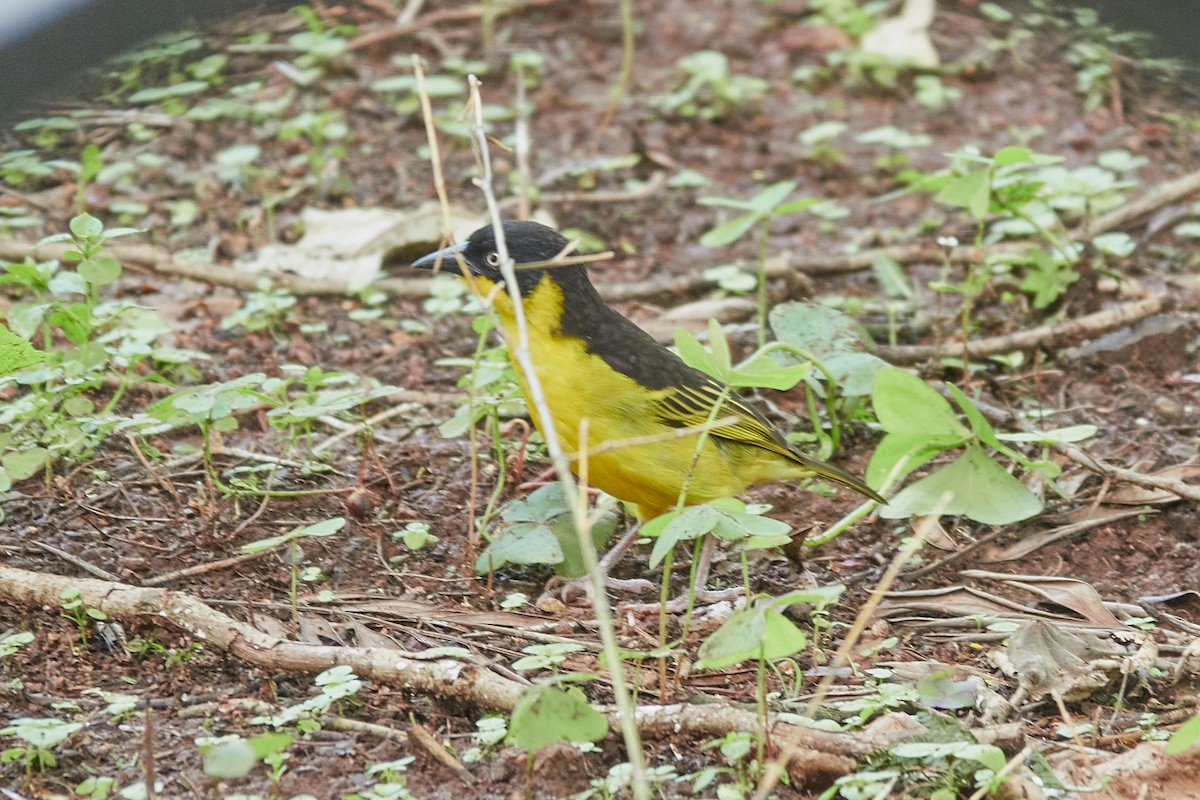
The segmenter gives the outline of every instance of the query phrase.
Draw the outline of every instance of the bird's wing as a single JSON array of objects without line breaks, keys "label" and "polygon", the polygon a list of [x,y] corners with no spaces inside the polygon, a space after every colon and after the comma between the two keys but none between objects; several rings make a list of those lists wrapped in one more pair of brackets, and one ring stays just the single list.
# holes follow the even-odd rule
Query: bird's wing
[{"label": "bird's wing", "polygon": [[721,406],[713,421],[732,416],[737,418],[735,424],[713,429],[710,435],[718,440],[734,441],[757,447],[779,455],[803,468],[807,474],[820,476],[846,486],[882,504],[888,502],[862,481],[838,468],[807,455],[789,446],[780,433],[755,409],[744,402],[716,380],[697,372],[694,380],[661,390],[652,406],[652,411],[661,423],[680,428],[702,425],[709,421],[714,406],[719,401]]},{"label": "bird's wing", "polygon": [[731,425],[716,428],[711,431],[711,436],[756,446],[791,459],[795,459],[795,453],[757,410],[747,404],[716,380],[705,376],[702,380],[686,385],[676,385],[661,391],[652,408],[659,421],[673,427],[681,428],[702,425],[709,421],[714,407],[719,401],[722,408],[712,417],[713,421],[732,416],[737,420]]}]

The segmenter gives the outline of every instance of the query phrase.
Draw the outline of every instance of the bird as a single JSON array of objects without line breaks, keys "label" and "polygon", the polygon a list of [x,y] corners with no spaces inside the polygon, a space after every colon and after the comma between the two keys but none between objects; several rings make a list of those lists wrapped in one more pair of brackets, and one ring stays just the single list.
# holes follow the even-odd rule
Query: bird
[{"label": "bird", "polygon": [[[677,508],[682,493],[684,506],[736,495],[753,484],[818,477],[840,484],[881,503],[887,502],[859,478],[796,449],[760,412],[717,379],[689,365],[604,301],[589,278],[586,263],[574,263],[514,271],[525,316],[529,356],[563,451],[573,455],[571,470],[580,474],[579,452],[586,453],[586,476],[591,485],[624,502],[640,522]],[[507,291],[493,291],[503,280],[494,226],[476,229],[465,241],[422,256],[411,266],[426,269],[441,267],[468,272],[478,292],[490,298],[502,325],[510,357],[534,425],[544,433],[546,424],[533,401],[528,380],[513,352],[519,337],[515,306]],[[508,253],[515,265],[548,263],[568,251],[569,240],[552,228],[529,220],[505,220],[502,225]],[[734,420],[730,425],[709,429],[697,457],[698,433],[671,435],[722,417]],[[605,444],[649,437],[654,441],[609,448]],[[587,442],[579,442],[580,422],[587,419]]]}]

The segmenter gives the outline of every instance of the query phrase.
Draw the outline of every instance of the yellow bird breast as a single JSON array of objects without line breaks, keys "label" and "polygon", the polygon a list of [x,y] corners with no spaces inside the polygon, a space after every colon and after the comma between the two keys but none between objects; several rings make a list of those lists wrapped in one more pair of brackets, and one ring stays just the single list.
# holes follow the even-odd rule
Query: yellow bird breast
[{"label": "yellow bird breast", "polygon": [[[666,391],[651,390],[613,369],[598,356],[588,352],[583,340],[560,333],[562,293],[554,282],[545,278],[524,301],[530,357],[555,423],[555,429],[564,451],[573,456],[572,469],[578,474],[584,473],[578,461],[580,423],[587,419],[587,483],[627,503],[644,519],[661,514],[675,505],[686,481],[688,485],[687,503],[698,503],[735,494],[758,481],[795,477],[796,470],[777,457],[764,459],[765,450],[708,436],[697,460],[696,449],[699,433],[674,438],[678,429],[660,421],[652,406]],[[497,305],[511,349],[520,339],[510,300],[498,297]],[[545,430],[519,364],[512,358],[532,419],[539,430]],[[606,448],[606,444],[659,435],[674,436],[654,443]]]}]

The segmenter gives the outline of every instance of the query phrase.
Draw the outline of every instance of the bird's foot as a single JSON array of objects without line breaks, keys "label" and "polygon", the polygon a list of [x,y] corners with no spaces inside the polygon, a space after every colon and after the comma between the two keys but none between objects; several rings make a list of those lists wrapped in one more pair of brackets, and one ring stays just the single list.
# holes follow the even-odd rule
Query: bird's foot
[{"label": "bird's foot", "polygon": [[[539,601],[549,598],[554,598],[569,604],[587,597],[588,578],[567,579],[555,577],[548,582]],[[604,581],[606,588],[614,592],[629,594],[638,594],[655,591],[659,587],[654,583],[645,579],[622,579],[614,578],[605,574]]]}]

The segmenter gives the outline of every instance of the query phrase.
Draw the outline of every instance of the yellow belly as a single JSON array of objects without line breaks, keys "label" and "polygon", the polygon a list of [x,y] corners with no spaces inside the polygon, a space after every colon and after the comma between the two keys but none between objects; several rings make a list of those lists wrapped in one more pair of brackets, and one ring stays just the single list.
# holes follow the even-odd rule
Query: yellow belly
[{"label": "yellow belly", "polygon": [[[581,340],[559,334],[554,304],[546,304],[546,319],[536,311],[528,318],[528,342],[532,362],[555,422],[555,430],[566,454],[580,454],[580,424],[587,419],[586,482],[631,505],[638,516],[646,520],[675,506],[687,483],[687,505],[736,494],[752,483],[795,477],[803,472],[785,460],[760,448],[707,436],[697,459],[698,433],[675,438],[678,429],[657,420],[651,407],[658,395],[608,366],[600,357],[590,354]],[[546,431],[516,358],[512,359],[534,423],[541,431]],[[664,434],[674,437],[648,444],[607,448],[612,443]],[[517,342],[516,322],[499,307],[509,341]],[[576,474],[584,474],[577,457],[571,463]],[[541,306],[526,300],[526,310]]]}]

